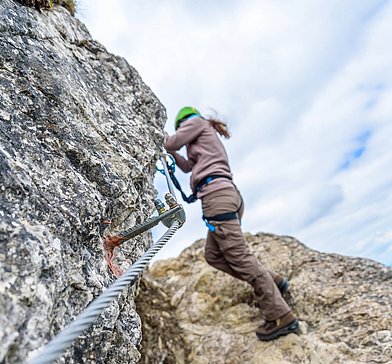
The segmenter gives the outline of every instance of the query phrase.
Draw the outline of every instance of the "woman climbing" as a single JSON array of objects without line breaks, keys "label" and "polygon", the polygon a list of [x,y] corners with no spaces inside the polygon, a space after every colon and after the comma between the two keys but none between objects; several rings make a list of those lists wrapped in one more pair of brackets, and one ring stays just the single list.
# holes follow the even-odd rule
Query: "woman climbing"
[{"label": "woman climbing", "polygon": [[[271,340],[283,335],[298,331],[298,321],[281,295],[288,290],[288,282],[280,276],[270,272],[264,267],[250,251],[242,233],[240,222],[244,209],[242,197],[233,182],[227,155],[224,147],[217,134],[229,139],[230,135],[226,124],[216,118],[203,118],[199,111],[193,107],[184,107],[178,113],[175,119],[175,128],[176,132],[173,136],[165,135],[164,147],[174,158],[179,168],[186,173],[191,172],[191,187],[193,192],[202,202],[203,217],[209,229],[205,247],[205,259],[210,265],[239,279],[248,282],[254,289],[257,301],[265,317],[265,322],[256,331],[258,338],[264,341]],[[176,152],[186,145],[187,159]]]}]

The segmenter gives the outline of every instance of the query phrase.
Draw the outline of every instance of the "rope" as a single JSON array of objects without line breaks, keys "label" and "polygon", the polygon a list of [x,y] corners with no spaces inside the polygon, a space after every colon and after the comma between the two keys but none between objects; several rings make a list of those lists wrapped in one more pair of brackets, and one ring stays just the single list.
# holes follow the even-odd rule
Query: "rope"
[{"label": "rope", "polygon": [[61,332],[40,352],[36,358],[29,362],[29,364],[48,364],[52,363],[58,358],[64,350],[68,348],[79,335],[90,326],[95,320],[111,303],[123,290],[128,284],[134,284],[139,275],[145,268],[150,261],[163,246],[167,243],[182,224],[176,220],[159,240],[121,276],[118,280],[97,298]]}]

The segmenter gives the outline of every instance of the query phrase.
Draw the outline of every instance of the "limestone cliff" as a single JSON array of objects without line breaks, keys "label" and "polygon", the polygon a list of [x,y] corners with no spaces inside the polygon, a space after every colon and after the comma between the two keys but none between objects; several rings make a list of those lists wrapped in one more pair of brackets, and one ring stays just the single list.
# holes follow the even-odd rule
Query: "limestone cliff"
[{"label": "limestone cliff", "polygon": [[[154,168],[162,141],[162,128],[166,117],[164,108],[136,72],[124,59],[108,53],[103,46],[93,40],[83,24],[62,7],[56,7],[51,11],[25,7],[11,0],[1,0],[0,5],[0,363],[21,363],[57,333],[112,282],[113,278],[103,260],[102,239],[105,234],[130,226],[150,215],[152,210]],[[75,344],[63,357],[62,363],[135,363],[140,355],[137,350],[141,339],[140,319],[135,310],[133,289],[128,289]],[[150,236],[144,236],[128,242],[120,250],[119,259],[126,267],[139,257],[151,243]],[[102,224],[104,220],[112,220],[111,226]]]},{"label": "limestone cliff", "polygon": [[323,254],[310,249],[291,237],[281,237],[268,234],[245,235],[252,251],[271,269],[289,278],[291,285],[286,299],[300,319],[301,335],[292,334],[267,343],[258,340],[254,332],[260,322],[260,314],[250,286],[208,266],[203,257],[203,240],[199,241],[182,253],[178,258],[156,262],[143,277],[137,301],[137,306],[143,322],[142,362],[152,364],[160,363],[259,364],[315,363],[319,364],[354,363],[392,363],[392,269],[366,259],[346,257],[334,254]]}]

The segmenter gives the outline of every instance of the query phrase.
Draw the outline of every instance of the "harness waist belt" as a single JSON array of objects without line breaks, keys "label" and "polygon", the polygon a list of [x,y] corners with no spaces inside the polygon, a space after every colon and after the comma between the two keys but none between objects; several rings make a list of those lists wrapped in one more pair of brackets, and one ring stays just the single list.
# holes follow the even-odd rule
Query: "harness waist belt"
[{"label": "harness waist belt", "polygon": [[198,192],[199,192],[201,188],[205,185],[218,178],[225,178],[231,180],[232,180],[232,178],[228,176],[218,175],[212,175],[208,176],[199,182],[196,186],[195,191]]},{"label": "harness waist belt", "polygon": [[235,220],[239,218],[238,213],[239,212],[226,212],[228,213],[224,213],[209,217],[207,217],[203,215],[203,220],[205,220],[209,222],[212,221],[224,221]]}]

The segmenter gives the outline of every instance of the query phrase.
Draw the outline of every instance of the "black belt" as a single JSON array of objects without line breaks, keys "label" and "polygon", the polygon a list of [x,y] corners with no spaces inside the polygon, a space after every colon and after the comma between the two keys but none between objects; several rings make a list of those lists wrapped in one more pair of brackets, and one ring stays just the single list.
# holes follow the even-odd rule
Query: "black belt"
[{"label": "black belt", "polygon": [[207,217],[203,215],[203,220],[205,220],[209,222],[212,221],[225,221],[234,220],[239,218],[238,213],[238,211],[234,212],[230,212],[224,213],[209,217]]},{"label": "black belt", "polygon": [[[224,213],[209,217],[204,216],[202,217],[206,225],[211,232],[215,232],[216,229],[215,226],[210,223],[212,221],[224,221],[235,220],[239,219],[238,211],[234,212],[230,212]],[[241,203],[241,205],[240,208],[242,205]]]}]

